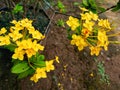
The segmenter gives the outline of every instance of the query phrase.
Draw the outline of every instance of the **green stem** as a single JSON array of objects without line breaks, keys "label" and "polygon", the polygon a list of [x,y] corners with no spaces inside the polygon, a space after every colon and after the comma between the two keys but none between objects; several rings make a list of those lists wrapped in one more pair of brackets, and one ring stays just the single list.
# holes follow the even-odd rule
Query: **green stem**
[{"label": "green stem", "polygon": [[22,31],[23,37],[22,39],[25,39],[26,38],[27,30],[26,28]]},{"label": "green stem", "polygon": [[28,57],[28,63],[29,65],[32,69],[36,70],[35,67],[32,66]]},{"label": "green stem", "polygon": [[14,43],[11,43],[11,45],[15,46],[16,47],[18,46]]},{"label": "green stem", "polygon": [[112,37],[120,35],[120,33],[116,33],[116,34],[107,35],[108,37]]},{"label": "green stem", "polygon": [[111,43],[116,44],[120,44],[120,41],[108,41]]},{"label": "green stem", "polygon": [[91,46],[95,45],[97,41],[89,38],[87,38],[86,41],[88,42],[89,46]]},{"label": "green stem", "polygon": [[87,36],[90,37],[98,37],[96,36]]}]

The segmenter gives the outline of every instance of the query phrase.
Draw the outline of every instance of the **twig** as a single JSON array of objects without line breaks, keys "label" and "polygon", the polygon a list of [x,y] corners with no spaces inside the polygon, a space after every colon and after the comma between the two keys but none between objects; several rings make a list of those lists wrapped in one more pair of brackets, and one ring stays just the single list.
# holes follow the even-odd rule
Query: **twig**
[{"label": "twig", "polygon": [[[48,25],[45,30],[45,33],[44,34],[46,38],[44,39],[45,43],[48,36],[49,30],[49,26],[50,26],[55,15],[55,12],[54,12],[50,20]],[[40,41],[40,45],[42,42],[43,41]]]},{"label": "twig", "polygon": [[5,0],[5,3],[8,8],[9,8],[9,4],[8,0]]},{"label": "twig", "polygon": [[49,4],[44,0],[43,0],[46,4],[46,6],[47,4],[49,8],[54,12],[55,12],[54,8],[52,8],[50,4]]},{"label": "twig", "polygon": [[[11,1],[10,0],[6,0],[9,6],[7,6],[11,9],[12,9]],[[15,19],[14,14],[13,15],[12,11],[10,11],[10,12],[12,19]]]},{"label": "twig", "polygon": [[45,31],[45,34],[49,33],[49,30],[48,29],[50,25],[51,24],[53,19],[55,15],[55,12],[54,12],[51,18],[47,27]]},{"label": "twig", "polygon": [[23,2],[24,13],[23,16],[25,19],[27,10],[26,6],[27,2],[26,4],[26,0],[22,0]]},{"label": "twig", "polygon": [[[36,0],[33,8],[33,13],[35,17],[37,5],[39,2],[40,1]],[[39,8],[38,7],[38,9],[39,9]]]},{"label": "twig", "polygon": [[117,6],[115,5],[113,6],[112,6],[108,8],[103,12],[99,12],[98,14],[101,14],[108,11],[109,10]]},{"label": "twig", "polygon": [[55,11],[55,14],[59,14],[67,16],[72,16],[72,17],[80,19],[81,18],[70,14],[62,13],[58,11]]},{"label": "twig", "polygon": [[14,8],[15,6],[15,2],[12,0],[11,0],[11,4],[12,4]]}]

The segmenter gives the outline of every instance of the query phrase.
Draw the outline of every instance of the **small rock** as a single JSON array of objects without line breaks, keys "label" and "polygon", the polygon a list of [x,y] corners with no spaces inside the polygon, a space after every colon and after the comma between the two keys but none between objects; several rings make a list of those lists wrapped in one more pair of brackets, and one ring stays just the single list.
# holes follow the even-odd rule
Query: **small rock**
[{"label": "small rock", "polygon": [[112,60],[108,57],[105,59],[108,61]]}]

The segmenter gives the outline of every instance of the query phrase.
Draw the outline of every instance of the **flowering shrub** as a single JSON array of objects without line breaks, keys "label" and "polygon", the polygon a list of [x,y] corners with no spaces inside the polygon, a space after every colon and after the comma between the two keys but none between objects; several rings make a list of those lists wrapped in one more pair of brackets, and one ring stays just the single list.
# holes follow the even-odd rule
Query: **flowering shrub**
[{"label": "flowering shrub", "polygon": [[80,15],[81,17],[80,19],[72,17],[71,15],[69,18],[70,19],[66,21],[67,24],[70,28],[71,33],[72,31],[71,38],[71,44],[77,46],[79,51],[83,50],[85,47],[89,47],[89,48],[91,51],[91,55],[96,55],[97,57],[102,49],[107,50],[108,50],[108,46],[110,42],[108,41],[108,37],[107,33],[111,31],[111,29],[109,21],[106,19],[99,19],[98,15],[84,8],[81,8],[82,12]]},{"label": "flowering shrub", "polygon": [[32,26],[32,20],[29,20],[26,18],[18,21],[14,20],[10,23],[13,24],[9,29],[8,31],[5,27],[1,28],[0,33],[0,46],[1,46],[10,50],[13,52],[12,58],[13,66],[11,69],[11,72],[17,74],[19,79],[27,76],[30,75],[34,75],[29,79],[31,80],[35,82],[36,82],[41,78],[47,78],[46,72],[50,72],[50,71],[55,69],[54,65],[53,64],[55,60],[59,63],[57,55],[56,58],[52,60],[46,61],[44,55],[40,54],[39,51],[43,51],[44,49],[44,45],[43,47],[40,43],[41,40],[45,38],[45,36],[43,35],[37,30]]}]

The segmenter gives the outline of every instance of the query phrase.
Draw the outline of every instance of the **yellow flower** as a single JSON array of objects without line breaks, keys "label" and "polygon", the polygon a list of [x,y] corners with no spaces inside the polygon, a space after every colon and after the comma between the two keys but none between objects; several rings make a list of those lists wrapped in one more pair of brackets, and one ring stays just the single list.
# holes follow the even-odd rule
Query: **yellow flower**
[{"label": "yellow flower", "polygon": [[91,21],[86,20],[84,24],[83,22],[83,26],[89,30],[92,31],[93,27],[95,23]]},{"label": "yellow flower", "polygon": [[50,72],[50,70],[54,70],[55,68],[53,64],[54,60],[49,60],[51,61],[46,61],[46,67],[45,68],[47,72]]},{"label": "yellow flower", "polygon": [[26,28],[29,29],[29,27],[33,26],[32,25],[33,20],[32,22],[32,20],[29,20],[26,18],[21,20],[18,22],[22,25],[21,26]]},{"label": "yellow flower", "polygon": [[86,39],[88,37],[91,32],[89,32],[91,31],[85,28],[83,28],[82,30],[82,34]]},{"label": "yellow flower", "polygon": [[36,83],[37,83],[39,78],[38,79],[37,74],[34,74],[30,79],[30,80],[35,82]]},{"label": "yellow flower", "polygon": [[12,27],[13,29],[19,31],[20,30],[24,30],[26,27],[28,29],[32,27],[32,20],[28,20],[27,18],[23,19],[18,21],[14,20],[12,22],[10,22],[16,26]]},{"label": "yellow flower", "polygon": [[93,77],[94,76],[93,72],[89,74],[91,75],[89,76]]},{"label": "yellow flower", "polygon": [[46,71],[45,73],[45,68],[37,68],[35,74],[29,79],[31,80],[35,82],[35,83],[38,82],[38,79],[43,78],[47,78]]},{"label": "yellow flower", "polygon": [[16,59],[23,60],[24,58],[25,51],[24,50],[20,50],[20,52],[17,47],[15,50],[15,52],[12,56],[13,59]]},{"label": "yellow flower", "polygon": [[61,86],[61,83],[58,83],[58,86]]},{"label": "yellow flower", "polygon": [[13,31],[12,33],[9,33],[9,35],[13,40],[14,41],[15,41],[23,37],[24,36],[17,31]]},{"label": "yellow flower", "polygon": [[36,50],[35,52],[34,49],[30,48],[31,49],[26,49],[25,52],[26,53],[28,58],[29,58],[36,54]]},{"label": "yellow flower", "polygon": [[24,49],[27,49],[34,48],[33,45],[32,39],[30,38],[26,40],[24,40],[20,43],[24,46]]},{"label": "yellow flower", "polygon": [[14,20],[10,23],[13,23],[15,25],[10,27],[10,31],[17,31],[25,29],[24,28],[24,26],[23,28],[21,24],[18,20],[18,22],[15,20]]},{"label": "yellow flower", "polygon": [[11,23],[13,24],[17,24],[17,21],[16,20],[12,20]]},{"label": "yellow flower", "polygon": [[74,34],[73,33],[71,43],[72,45],[76,45],[78,48],[78,50],[81,50],[79,51],[84,50],[82,49],[88,45],[85,41],[81,36],[78,36]]},{"label": "yellow flower", "polygon": [[106,41],[104,45],[104,48],[107,52],[108,49],[109,41]]},{"label": "yellow flower", "polygon": [[109,43],[108,38],[106,34],[106,31],[102,30],[99,30],[98,33],[98,38],[97,36],[98,40],[98,44],[97,42],[98,46],[103,46],[106,51],[108,47],[108,46]]},{"label": "yellow flower", "polygon": [[98,33],[98,40],[104,42],[108,40],[108,38],[106,34],[106,31],[104,30],[99,30]]},{"label": "yellow flower", "polygon": [[15,31],[24,30],[24,27],[21,26],[20,22],[17,22],[14,27]]},{"label": "yellow flower", "polygon": [[109,41],[105,41],[103,45],[103,42],[99,41],[98,41],[97,45],[99,46],[103,46],[106,51],[108,50]]},{"label": "yellow flower", "polygon": [[94,55],[98,56],[101,49],[99,46],[92,46],[90,48],[91,52],[91,56],[92,55],[96,54]]},{"label": "yellow flower", "polygon": [[35,39],[40,39],[38,40],[44,39],[45,35],[44,37],[40,32],[36,30],[36,32],[35,30],[32,34],[32,37]]},{"label": "yellow flower", "polygon": [[38,68],[36,69],[36,73],[37,73],[39,78],[46,78],[47,76],[45,70],[45,68]]},{"label": "yellow flower", "polygon": [[93,20],[97,21],[98,19],[98,15],[93,13],[90,11],[90,13],[89,13],[91,16]]},{"label": "yellow flower", "polygon": [[0,46],[7,45],[11,44],[10,43],[10,39],[8,35],[4,36],[0,36]]},{"label": "yellow flower", "polygon": [[104,27],[108,29],[111,29],[110,24],[108,20],[109,19],[102,20],[104,19],[100,19],[98,23],[99,26]]},{"label": "yellow flower", "polygon": [[2,27],[4,28],[1,28],[0,32],[0,36],[2,34],[5,34],[7,32],[6,28]]},{"label": "yellow flower", "polygon": [[81,10],[85,12],[85,11],[89,11],[85,8],[82,8],[80,7]]},{"label": "yellow flower", "polygon": [[92,19],[92,15],[91,17],[90,13],[88,13],[82,14],[84,13],[80,14],[81,16],[81,20],[85,20],[90,21]]},{"label": "yellow flower", "polygon": [[81,19],[84,20],[90,21],[92,19],[96,21],[98,20],[98,15],[93,13],[91,11],[86,13],[82,14],[84,13],[80,14],[81,15]]},{"label": "yellow flower", "polygon": [[20,50],[24,50],[27,55],[28,59],[29,58],[36,54],[36,52],[40,51],[38,50],[43,50],[44,48],[45,47],[39,44],[38,45],[36,40],[35,39],[32,43],[32,39],[26,39],[28,40],[16,41],[16,43],[18,47],[17,49],[20,51]]},{"label": "yellow flower", "polygon": [[33,49],[37,52],[39,50],[43,51],[44,50],[44,46],[43,46],[39,44],[38,45],[36,40],[34,40],[32,46],[33,47],[35,47]]},{"label": "yellow flower", "polygon": [[80,24],[79,25],[79,20],[78,19],[71,16],[70,16],[68,21],[66,22],[69,27],[70,25],[71,29],[71,30],[75,30]]},{"label": "yellow flower", "polygon": [[55,59],[57,63],[60,63],[59,58],[58,56],[55,56]]},{"label": "yellow flower", "polygon": [[[39,47],[37,47],[39,51],[40,50],[43,51],[44,50],[44,46],[43,46],[39,44],[35,45]],[[34,49],[35,51],[35,48]]]},{"label": "yellow flower", "polygon": [[[21,40],[23,41],[16,41],[17,47],[18,45],[18,50],[24,50],[28,48],[28,47],[31,48],[27,45],[29,44],[25,44],[27,43],[26,40]],[[31,44],[30,42],[29,45]]]},{"label": "yellow flower", "polygon": [[31,34],[35,32],[35,28],[32,26],[28,28],[29,34]]},{"label": "yellow flower", "polygon": [[16,43],[18,47],[19,48],[24,49],[28,49],[33,47],[33,44],[31,39],[26,39],[28,40],[16,41]]}]

